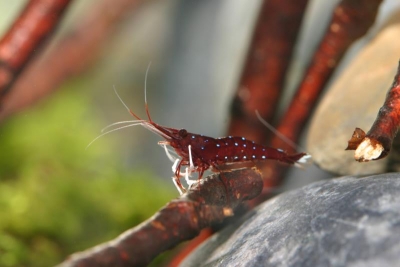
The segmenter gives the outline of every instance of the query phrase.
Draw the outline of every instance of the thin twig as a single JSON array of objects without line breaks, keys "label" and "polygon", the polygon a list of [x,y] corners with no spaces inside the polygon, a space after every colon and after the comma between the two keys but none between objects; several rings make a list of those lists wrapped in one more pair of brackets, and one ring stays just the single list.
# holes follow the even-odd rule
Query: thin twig
[{"label": "thin twig", "polygon": [[358,161],[364,162],[381,159],[387,156],[391,149],[394,138],[400,127],[400,61],[398,67],[392,86],[388,92],[384,103],[380,110],[374,123],[367,134],[360,128],[356,128],[351,138],[348,143],[346,150],[355,150],[354,158]]}]

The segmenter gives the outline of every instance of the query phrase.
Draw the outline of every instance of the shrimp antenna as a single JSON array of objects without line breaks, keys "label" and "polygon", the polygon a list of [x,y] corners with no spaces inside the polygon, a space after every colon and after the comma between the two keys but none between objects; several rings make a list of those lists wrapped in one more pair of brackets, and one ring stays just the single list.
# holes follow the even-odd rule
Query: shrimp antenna
[{"label": "shrimp antenna", "polygon": [[134,122],[128,125],[123,126],[110,130],[106,132],[104,132],[91,141],[86,147],[85,150],[86,150],[96,141],[103,136],[108,134],[122,129],[139,125],[143,125],[143,122],[139,121],[138,122]]},{"label": "shrimp antenna", "polygon": [[119,95],[116,89],[115,85],[113,85],[113,88],[116,95],[125,108],[127,109],[129,113],[137,119],[141,121],[143,120],[134,113],[133,112],[125,103]]},{"label": "shrimp antenna", "polygon": [[296,150],[300,150],[305,151],[305,150],[291,140],[281,133],[263,118],[261,116],[258,111],[257,109],[255,112],[257,117],[261,123],[265,126],[273,133],[290,146]]},{"label": "shrimp antenna", "polygon": [[149,70],[152,62],[150,61],[147,67],[145,75],[144,93],[145,101],[145,107],[146,113],[148,117],[149,121],[153,121],[152,120],[150,116],[147,100],[147,79]]}]

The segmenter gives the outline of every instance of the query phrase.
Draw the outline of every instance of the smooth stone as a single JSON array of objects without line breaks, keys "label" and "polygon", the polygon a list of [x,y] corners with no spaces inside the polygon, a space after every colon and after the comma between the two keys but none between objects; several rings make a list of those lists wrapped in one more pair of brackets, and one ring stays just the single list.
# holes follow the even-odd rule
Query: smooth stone
[{"label": "smooth stone", "polygon": [[280,195],[264,203],[235,224],[228,227],[213,236],[196,250],[183,262],[181,266],[327,266],[400,266],[400,173],[389,173],[364,178],[344,177],[315,183]]}]

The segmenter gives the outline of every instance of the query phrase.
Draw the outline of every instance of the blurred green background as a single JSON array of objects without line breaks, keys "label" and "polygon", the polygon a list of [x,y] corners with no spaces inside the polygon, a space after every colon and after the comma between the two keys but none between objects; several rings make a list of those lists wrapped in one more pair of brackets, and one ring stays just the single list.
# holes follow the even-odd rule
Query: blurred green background
[{"label": "blurred green background", "polygon": [[55,94],[47,101],[38,105],[28,112],[14,117],[0,128],[0,146],[2,150],[0,158],[0,266],[51,266],[63,260],[65,256],[77,251],[82,250],[115,237],[124,231],[146,219],[177,194],[165,185],[169,180],[156,181],[154,173],[149,170],[128,170],[122,167],[119,159],[115,157],[115,148],[107,138],[102,139],[102,150],[94,145],[85,150],[88,142],[95,137],[103,126],[87,108],[88,98],[80,84],[75,82],[69,84]]}]

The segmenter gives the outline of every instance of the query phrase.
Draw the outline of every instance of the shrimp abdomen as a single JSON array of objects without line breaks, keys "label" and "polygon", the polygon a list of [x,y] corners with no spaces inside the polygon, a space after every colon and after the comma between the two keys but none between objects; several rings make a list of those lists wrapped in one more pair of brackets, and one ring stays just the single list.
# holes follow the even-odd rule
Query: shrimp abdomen
[{"label": "shrimp abdomen", "polygon": [[292,154],[288,154],[282,150],[264,146],[248,140],[243,137],[235,137],[230,136],[222,138],[214,139],[215,138],[204,137],[207,141],[199,145],[199,150],[196,154],[200,156],[202,160],[211,163],[214,165],[218,165],[254,161],[262,161],[270,159],[284,162],[290,164],[294,164],[301,161],[306,154],[304,153]]}]

